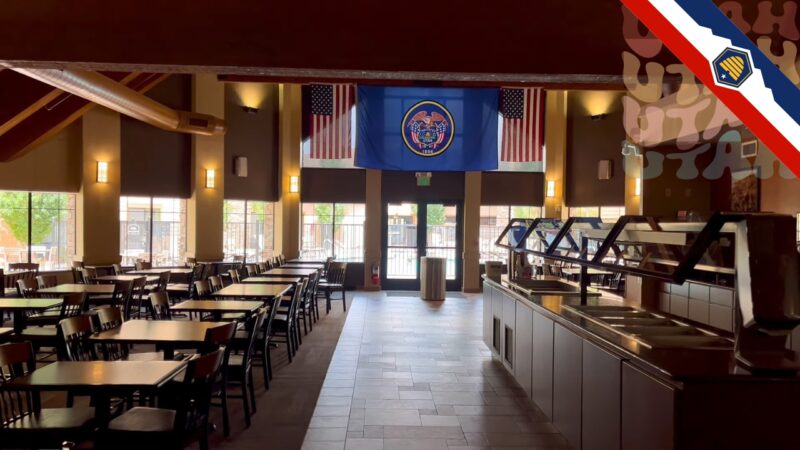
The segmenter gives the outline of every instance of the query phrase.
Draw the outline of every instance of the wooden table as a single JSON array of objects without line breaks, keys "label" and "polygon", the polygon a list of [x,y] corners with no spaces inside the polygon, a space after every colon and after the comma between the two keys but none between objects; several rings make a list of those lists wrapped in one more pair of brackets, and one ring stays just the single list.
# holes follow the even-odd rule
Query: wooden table
[{"label": "wooden table", "polygon": [[325,258],[321,260],[320,259],[308,258],[294,258],[296,259],[287,260],[286,262],[291,264],[294,263],[304,263],[319,264],[323,264],[323,266],[326,262]]},{"label": "wooden table", "polygon": [[164,349],[165,359],[169,360],[173,358],[175,348],[200,348],[204,342],[206,330],[226,323],[203,321],[143,320],[130,320],[125,322],[119,327],[91,335],[89,339],[96,342],[138,344],[152,344]]},{"label": "wooden table", "polygon": [[215,320],[220,320],[222,315],[226,313],[250,315],[265,304],[263,301],[248,301],[226,300],[188,300],[171,307],[170,310],[174,312],[192,312],[209,313],[213,314]]},{"label": "wooden table", "polygon": [[262,274],[263,276],[274,277],[284,277],[295,278],[293,277],[307,278],[313,274],[318,272],[318,269],[308,268],[286,268],[281,267],[272,269]]},{"label": "wooden table", "polygon": [[213,297],[228,298],[242,298],[266,300],[281,296],[291,289],[291,284],[247,284],[241,283],[239,284],[233,284],[211,294]]},{"label": "wooden table", "polygon": [[325,265],[324,263],[320,263],[298,262],[288,262],[285,264],[280,266],[279,268],[290,268],[311,269],[324,269]]},{"label": "wooden table", "polygon": [[14,331],[14,329],[9,327],[3,327],[1,328],[0,329],[0,341],[5,341],[8,336],[12,334]]},{"label": "wooden table", "polygon": [[139,275],[129,275],[114,275],[102,276],[94,278],[93,280],[106,282],[129,281],[133,281],[139,278],[145,277],[148,283],[154,282],[158,281],[159,277],[150,275],[151,276]]},{"label": "wooden table", "polygon": [[45,299],[11,298],[2,298],[0,301],[0,311],[13,311],[13,332],[21,332],[25,327],[25,319],[24,312],[33,310],[38,311],[44,310],[58,306],[62,304],[62,300],[57,298]]},{"label": "wooden table", "polygon": [[256,276],[245,278],[241,280],[242,283],[259,284],[298,284],[303,279],[299,277],[293,277],[267,276],[259,275],[261,276]]},{"label": "wooden table", "polygon": [[[92,395],[95,403],[95,414],[100,424],[105,426],[109,419],[111,396],[123,396],[138,391],[148,395],[153,395],[170,380],[183,370],[187,363],[180,361],[58,361],[38,369],[29,374],[2,385],[4,390],[23,390],[37,393],[45,391],[68,391],[78,395]],[[40,410],[39,395],[34,395],[34,409]]]},{"label": "wooden table", "polygon": [[168,272],[172,274],[188,274],[192,273],[193,269],[191,268],[154,268],[150,269],[136,270],[134,271],[126,272],[126,275],[155,275],[157,276],[163,273]]},{"label": "wooden table", "polygon": [[90,296],[95,295],[113,295],[115,287],[113,284],[81,284],[67,283],[48,288],[41,289],[36,292],[39,294],[52,295],[56,295],[60,296],[72,294],[86,293]]}]

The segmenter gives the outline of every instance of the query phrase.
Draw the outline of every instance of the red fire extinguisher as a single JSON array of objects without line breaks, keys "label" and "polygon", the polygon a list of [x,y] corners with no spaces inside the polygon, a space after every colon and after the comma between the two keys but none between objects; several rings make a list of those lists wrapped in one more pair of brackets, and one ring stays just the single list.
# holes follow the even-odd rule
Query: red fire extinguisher
[{"label": "red fire extinguisher", "polygon": [[377,263],[373,263],[372,266],[372,273],[371,277],[373,285],[379,285],[380,283],[380,271],[379,266]]}]

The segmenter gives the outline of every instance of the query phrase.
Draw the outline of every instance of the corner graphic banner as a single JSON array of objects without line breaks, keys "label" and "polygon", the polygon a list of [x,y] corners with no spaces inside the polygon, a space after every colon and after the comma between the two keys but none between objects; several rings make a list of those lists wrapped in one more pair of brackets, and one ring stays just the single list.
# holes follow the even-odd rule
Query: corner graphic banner
[{"label": "corner graphic banner", "polygon": [[752,41],[733,24],[711,0],[621,0],[625,5],[737,116],[794,174],[800,177],[800,91],[757,47]]},{"label": "corner graphic banner", "polygon": [[495,170],[498,166],[498,121],[499,89],[485,88],[434,88],[359,86],[357,96],[357,133],[355,165],[361,167],[387,170],[410,171],[474,171]]}]

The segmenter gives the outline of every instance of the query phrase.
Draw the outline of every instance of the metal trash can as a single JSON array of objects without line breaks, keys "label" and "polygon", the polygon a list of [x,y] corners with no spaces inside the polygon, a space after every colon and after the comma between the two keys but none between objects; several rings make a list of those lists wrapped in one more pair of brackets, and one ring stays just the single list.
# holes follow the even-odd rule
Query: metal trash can
[{"label": "metal trash can", "polygon": [[446,293],[445,283],[446,277],[445,271],[446,259],[434,257],[421,257],[421,288],[420,295],[423,300],[444,300]]}]

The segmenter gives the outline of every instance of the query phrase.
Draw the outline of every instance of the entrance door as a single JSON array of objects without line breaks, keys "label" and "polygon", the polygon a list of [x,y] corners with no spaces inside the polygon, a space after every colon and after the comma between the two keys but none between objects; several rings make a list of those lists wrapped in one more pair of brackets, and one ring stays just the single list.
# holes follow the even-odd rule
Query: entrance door
[{"label": "entrance door", "polygon": [[463,223],[461,205],[455,202],[384,203],[383,226],[383,244],[381,272],[382,287],[386,290],[418,290],[420,286],[420,258],[425,256],[446,258],[446,280],[447,290],[460,290],[462,283],[462,237]]}]

